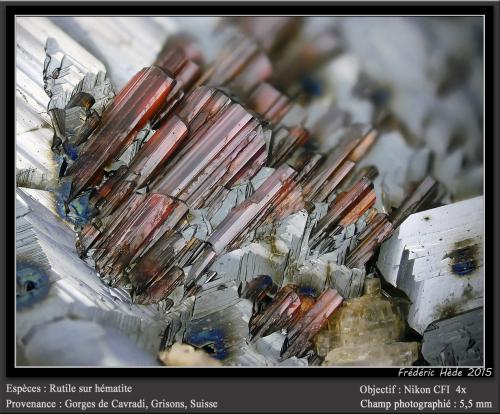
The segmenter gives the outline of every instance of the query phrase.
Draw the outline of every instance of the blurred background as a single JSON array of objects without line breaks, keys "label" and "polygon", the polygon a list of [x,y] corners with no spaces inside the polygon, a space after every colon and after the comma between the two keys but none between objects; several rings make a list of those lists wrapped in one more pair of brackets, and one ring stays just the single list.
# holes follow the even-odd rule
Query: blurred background
[{"label": "blurred background", "polygon": [[[196,41],[206,62],[211,62],[228,47],[228,40],[236,31],[259,38],[273,64],[271,83],[307,107],[306,127],[315,131],[317,148],[324,152],[330,150],[353,124],[370,124],[382,132],[377,144],[363,163],[378,165],[380,182],[383,186],[386,209],[399,204],[411,177],[422,174],[424,168],[443,184],[447,191],[445,202],[454,202],[482,194],[483,158],[483,17],[298,17],[285,21],[283,17],[254,18],[249,17],[74,17],[56,16],[45,18],[21,18],[25,23],[18,26],[18,34],[23,35],[24,27],[37,27],[38,41],[44,45],[49,34],[63,43],[62,35],[70,37],[103,64],[116,91],[142,67],[152,64],[170,35],[186,32]],[[34,63],[39,67],[46,56],[39,49],[40,61]],[[266,39],[273,39],[274,44],[266,44]],[[34,65],[29,71],[36,74]]]}]

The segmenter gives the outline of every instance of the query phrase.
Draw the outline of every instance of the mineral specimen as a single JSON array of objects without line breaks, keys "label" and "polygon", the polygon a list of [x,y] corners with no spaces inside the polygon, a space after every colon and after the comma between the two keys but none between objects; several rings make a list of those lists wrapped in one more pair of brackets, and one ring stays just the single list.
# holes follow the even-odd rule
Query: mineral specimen
[{"label": "mineral specimen", "polygon": [[[379,247],[420,210],[434,205],[442,195],[435,180],[426,176],[430,160],[423,151],[425,169],[414,166],[387,191],[389,178],[380,176],[381,165],[363,164],[363,160],[379,143],[380,132],[368,125],[350,124],[345,112],[333,106],[314,120],[306,105],[322,91],[313,74],[341,50],[342,40],[332,26],[301,32],[304,19],[295,17],[224,18],[219,28],[226,40],[213,61],[207,62],[204,51],[192,37],[180,34],[169,37],[153,65],[139,70],[108,105],[106,79],[100,76],[94,88],[81,87],[57,97],[57,71],[43,72],[48,92],[53,93],[49,112],[54,128],[53,150],[65,155],[60,163],[60,209],[76,226],[78,252],[109,286],[126,289],[138,305],[160,304],[166,310],[161,359],[168,365],[225,365],[393,365],[411,365],[419,356],[419,343],[405,341],[405,317],[393,299],[382,296],[379,278],[364,276],[373,269]],[[470,278],[478,262],[469,260],[469,243],[446,256],[454,273]],[[388,277],[387,266],[379,266],[383,276]],[[46,64],[52,68],[58,60]]]},{"label": "mineral specimen", "polygon": [[377,265],[386,281],[403,290],[412,302],[408,317],[408,324],[422,335],[429,324],[482,306],[483,288],[482,258],[484,217],[482,212],[483,198],[477,197],[472,199],[412,214],[402,224],[381,250]]}]

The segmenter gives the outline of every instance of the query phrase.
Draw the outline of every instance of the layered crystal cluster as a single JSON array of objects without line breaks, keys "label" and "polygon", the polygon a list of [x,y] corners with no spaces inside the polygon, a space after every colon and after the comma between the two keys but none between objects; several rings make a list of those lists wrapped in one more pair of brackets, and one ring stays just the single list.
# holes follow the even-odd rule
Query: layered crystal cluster
[{"label": "layered crystal cluster", "polygon": [[[305,74],[333,56],[340,46],[335,32],[326,30],[313,38],[296,37],[302,21],[296,17],[266,18],[225,19],[227,43],[215,60],[207,64],[199,46],[185,35],[170,36],[154,65],[140,70],[99,114],[92,108],[97,99],[87,92],[75,92],[65,107],[56,109],[52,116],[56,135],[54,148],[61,156],[60,210],[78,227],[77,248],[82,258],[92,261],[101,278],[111,286],[127,288],[136,302],[143,304],[161,304],[167,310],[164,349],[179,341],[206,350],[226,364],[240,364],[323,363],[327,365],[366,363],[381,358],[389,364],[411,365],[418,357],[418,344],[403,342],[405,316],[380,294],[378,279],[365,278],[366,266],[378,248],[403,220],[436,196],[436,182],[430,178],[422,180],[391,215],[377,210],[373,180],[377,174],[376,168],[355,168],[377,139],[377,131],[367,126],[354,128],[327,154],[317,151],[314,136],[328,129],[328,114],[312,128],[305,128],[307,93],[297,93]],[[275,351],[275,356],[262,357],[258,350],[265,346]],[[74,117],[71,128],[60,127],[68,117]],[[284,41],[296,36],[291,46]]]},{"label": "layered crystal cluster", "polygon": [[324,330],[315,337],[316,353],[325,358],[324,364],[338,366],[343,365],[400,366],[409,365],[418,358],[419,347],[417,342],[401,342],[405,331],[404,315],[397,301],[382,297],[379,278],[367,278],[363,295],[350,301],[330,318]]}]

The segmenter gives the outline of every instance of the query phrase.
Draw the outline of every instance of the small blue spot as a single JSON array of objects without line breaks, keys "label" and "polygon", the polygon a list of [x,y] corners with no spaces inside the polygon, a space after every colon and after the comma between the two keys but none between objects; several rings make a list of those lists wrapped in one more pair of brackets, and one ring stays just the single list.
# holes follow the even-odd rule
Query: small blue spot
[{"label": "small blue spot", "polygon": [[301,287],[299,291],[299,294],[303,294],[311,296],[313,296],[313,297],[317,295],[316,289],[312,287]]},{"label": "small blue spot", "polygon": [[451,258],[451,263],[450,263],[452,272],[459,276],[463,276],[472,273],[476,268],[476,262],[475,258],[477,253],[477,249],[474,244],[470,246],[464,247],[458,249],[454,251],[450,254],[446,256]]},{"label": "small blue spot", "polygon": [[465,275],[471,273],[475,268],[474,262],[469,260],[469,261],[460,262],[452,264],[452,268],[453,272],[459,275]]},{"label": "small blue spot", "polygon": [[16,309],[22,309],[28,307],[42,300],[47,296],[49,289],[49,281],[48,277],[44,271],[36,266],[36,265],[24,263],[17,263],[16,268]]},{"label": "small blue spot", "polygon": [[308,94],[313,96],[316,97],[321,96],[323,88],[322,84],[319,80],[309,76],[305,75],[300,78],[300,83],[302,87]]},{"label": "small blue spot", "polygon": [[56,199],[56,209],[60,216],[64,219],[75,225],[81,226],[88,223],[91,218],[90,197],[90,192],[86,192],[68,203],[67,202],[71,193],[72,182],[71,178],[66,177],[60,180],[60,185],[55,193]]},{"label": "small blue spot", "polygon": [[57,195],[56,193],[57,198],[64,202],[68,200],[71,192],[72,184],[72,179],[68,178],[65,178],[60,180],[60,184],[57,190]]},{"label": "small blue spot", "polygon": [[389,105],[392,98],[392,94],[390,90],[386,88],[379,88],[374,91],[372,98],[375,103],[379,106],[385,106]]},{"label": "small blue spot", "polygon": [[90,196],[88,191],[79,197],[71,201],[68,205],[69,210],[67,214],[67,219],[72,223],[76,225],[83,225],[89,222],[91,217],[90,210],[90,204],[89,202]]},{"label": "small blue spot", "polygon": [[77,159],[78,157],[78,149],[67,141],[63,144],[63,148],[65,152],[73,161]]},{"label": "small blue spot", "polygon": [[250,297],[259,294],[269,288],[273,285],[273,281],[271,277],[267,275],[259,275],[247,283],[244,294]]}]

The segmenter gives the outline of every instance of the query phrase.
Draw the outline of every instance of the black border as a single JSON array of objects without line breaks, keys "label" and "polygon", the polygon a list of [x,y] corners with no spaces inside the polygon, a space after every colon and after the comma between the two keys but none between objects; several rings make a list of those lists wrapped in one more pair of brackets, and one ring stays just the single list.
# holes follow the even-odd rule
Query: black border
[{"label": "black border", "polygon": [[[2,4],[6,17],[5,26],[7,56],[5,60],[7,72],[4,85],[9,93],[1,94],[7,110],[5,139],[0,141],[7,146],[7,151],[0,151],[2,158],[8,152],[10,158],[4,162],[9,183],[16,182],[13,176],[15,155],[14,131],[15,121],[15,108],[13,104],[15,97],[14,66],[14,39],[15,15],[93,15],[98,14],[117,15],[225,15],[229,14],[256,15],[435,15],[485,15],[485,21],[485,179],[485,209],[486,213],[485,252],[485,268],[489,269],[486,279],[485,294],[485,355],[486,367],[493,367],[494,340],[494,327],[498,325],[498,316],[494,311],[494,299],[498,297],[499,255],[495,253],[494,237],[498,243],[498,219],[494,215],[499,206],[498,202],[493,204],[494,188],[498,189],[498,164],[493,174],[494,158],[499,159],[498,127],[494,132],[494,115],[500,112],[494,105],[494,82],[493,75],[499,73],[499,67],[494,68],[493,53],[499,50],[498,39],[493,37],[495,17],[498,29],[498,4],[491,2],[455,3],[443,2],[421,3],[364,2],[348,3],[344,2],[326,3],[317,2],[299,3],[253,2],[228,3],[220,2],[173,2],[109,3],[88,1],[71,3],[53,2],[11,2]],[[16,368],[14,357],[14,297],[6,293],[14,290],[14,279],[5,271],[7,286],[4,290],[6,309],[6,356],[6,377],[62,377],[69,378],[92,377],[256,377],[343,377],[347,376],[368,377],[397,377],[399,368],[230,368],[214,369],[198,368],[176,369],[154,368],[38,368]],[[15,251],[13,243],[9,243],[6,253],[12,266],[15,262]],[[9,217],[14,214],[14,202],[8,193],[6,197]],[[15,233],[15,224],[13,220],[8,228],[11,241]],[[495,261],[495,272],[490,271],[493,257]],[[2,242],[7,232],[1,232]]]}]

